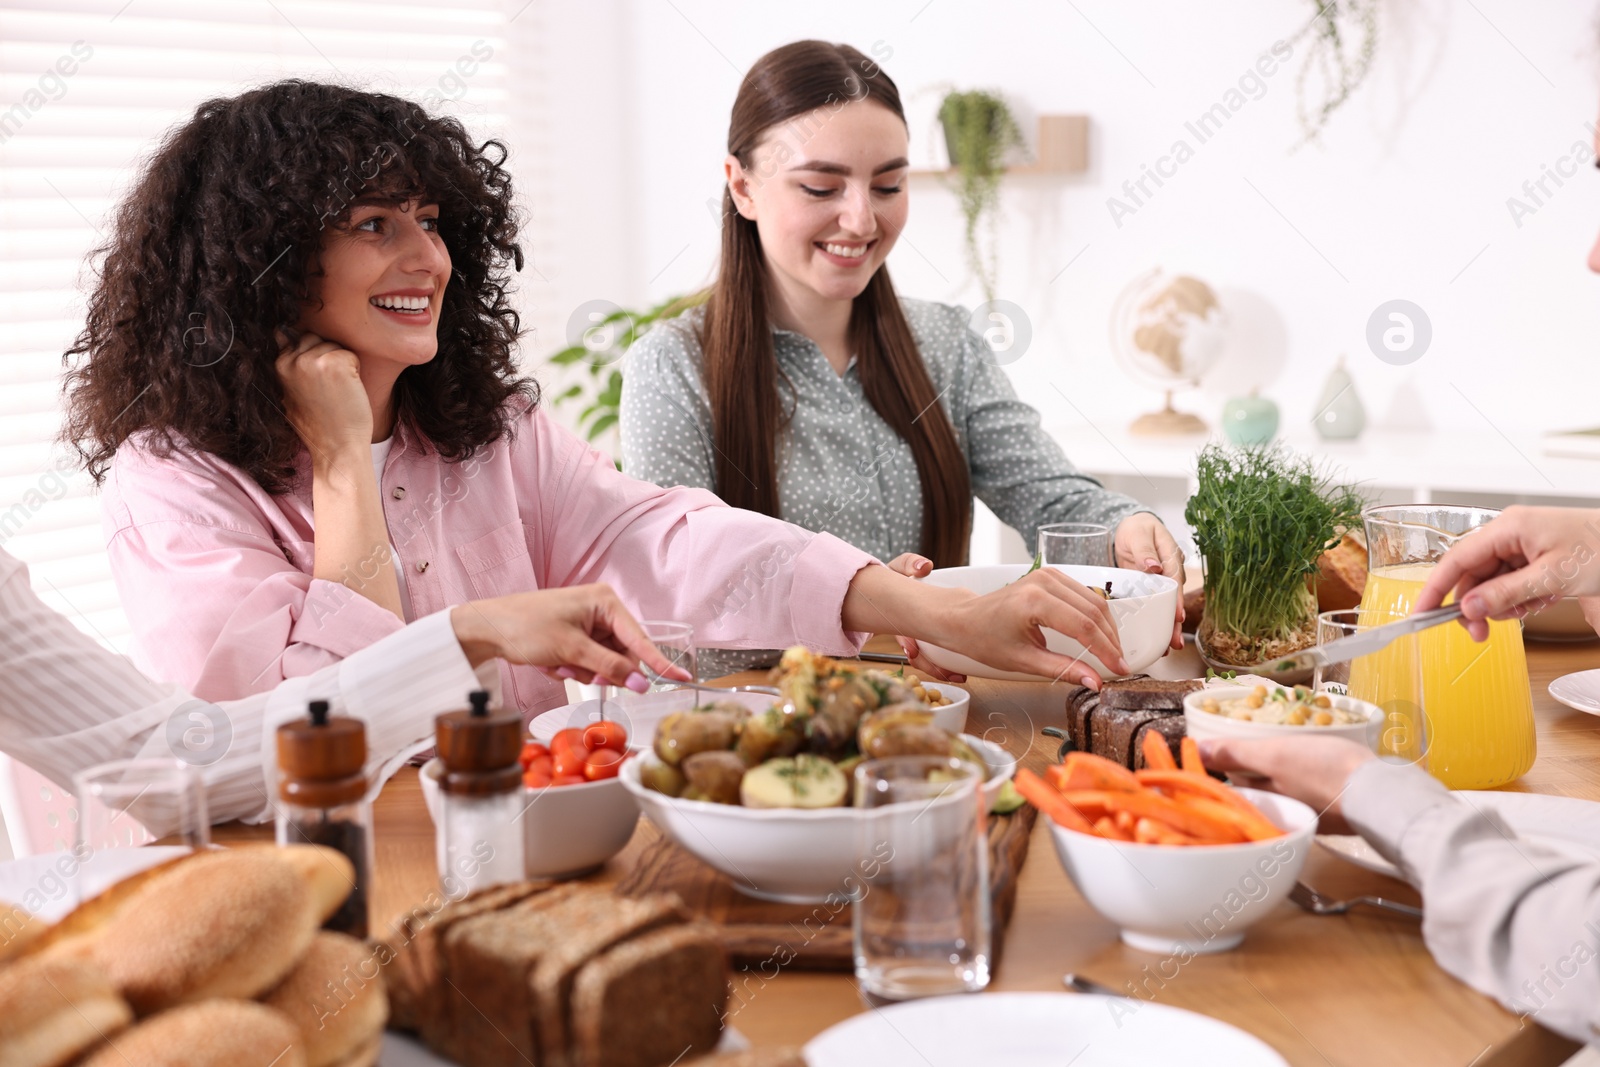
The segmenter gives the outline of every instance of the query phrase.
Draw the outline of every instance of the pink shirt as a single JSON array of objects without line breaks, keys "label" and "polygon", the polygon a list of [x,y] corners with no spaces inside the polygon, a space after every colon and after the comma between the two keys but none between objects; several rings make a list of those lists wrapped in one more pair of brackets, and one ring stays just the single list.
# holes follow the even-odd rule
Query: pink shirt
[{"label": "pink shirt", "polygon": [[[838,539],[728,506],[706,490],[659,487],[621,475],[608,459],[554,424],[537,408],[515,417],[511,435],[456,464],[443,461],[413,432],[398,427],[379,485],[388,527],[406,582],[413,618],[473,599],[596,582],[608,582],[637,618],[691,622],[698,645],[770,649],[800,643],[833,655],[857,651],[867,635],[843,631],[839,615],[848,584],[873,558]],[[208,453],[177,452],[162,460],[133,440],[121,446],[102,494],[103,523],[115,578],[137,637],[137,662],[154,677],[183,685],[203,699],[222,700],[270,690],[285,678],[309,674],[403,628],[402,620],[342,584],[312,577],[314,529],[308,455],[301,455],[302,485],[283,496],[269,494],[244,472]],[[564,687],[532,668],[500,663],[504,699],[529,713],[565,704]]]}]

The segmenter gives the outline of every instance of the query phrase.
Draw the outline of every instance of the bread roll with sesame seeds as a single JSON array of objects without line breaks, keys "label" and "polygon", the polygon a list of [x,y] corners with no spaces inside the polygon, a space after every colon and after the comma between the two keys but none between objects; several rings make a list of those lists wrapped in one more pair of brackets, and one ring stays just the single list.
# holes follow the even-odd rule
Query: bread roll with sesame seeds
[{"label": "bread roll with sesame seeds", "polygon": [[324,930],[316,935],[309,949],[282,983],[264,998],[262,1002],[281,1011],[297,1025],[304,1037],[308,1067],[340,1067],[380,1036],[388,1017],[387,996],[379,961],[373,949],[355,938]]},{"label": "bread roll with sesame seeds", "polygon": [[283,1013],[260,1004],[240,1000],[216,999],[179,1007],[146,1020],[95,1050],[79,1067],[306,1067],[302,1037],[297,1027]]},{"label": "bread roll with sesame seeds", "polygon": [[91,955],[140,1017],[188,1002],[217,997],[253,998],[279,984],[311,944],[320,920],[313,894],[297,870],[272,849],[217,850],[198,855],[145,884],[94,939]]},{"label": "bread roll with sesame seeds", "polygon": [[132,1011],[100,970],[79,959],[34,957],[0,969],[0,1067],[61,1067],[106,1037],[118,1033],[134,1020]]}]

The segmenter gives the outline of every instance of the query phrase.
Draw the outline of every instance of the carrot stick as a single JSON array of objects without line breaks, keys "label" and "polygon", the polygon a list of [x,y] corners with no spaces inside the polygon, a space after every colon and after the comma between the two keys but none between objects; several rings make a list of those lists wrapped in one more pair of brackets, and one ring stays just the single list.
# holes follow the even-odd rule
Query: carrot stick
[{"label": "carrot stick", "polygon": [[1140,771],[1135,774],[1143,784],[1170,790],[1179,796],[1204,798],[1233,811],[1243,820],[1237,824],[1241,830],[1250,826],[1253,840],[1281,836],[1283,832],[1252,804],[1230,787],[1207,776],[1190,775],[1185,772],[1164,772]]},{"label": "carrot stick", "polygon": [[1109,803],[1108,798],[1118,791],[1094,790],[1074,790],[1062,794],[1064,800],[1080,814],[1092,822],[1102,816],[1115,813]]},{"label": "carrot stick", "polygon": [[1146,768],[1177,771],[1177,765],[1171,753],[1169,744],[1163,735],[1153,729],[1146,731],[1141,743],[1141,748]]},{"label": "carrot stick", "polygon": [[1118,811],[1114,817],[1114,822],[1120,832],[1126,837],[1131,840],[1136,825],[1136,821],[1132,814],[1127,811]]},{"label": "carrot stick", "polygon": [[1137,791],[1141,786],[1131,772],[1121,765],[1103,757],[1088,752],[1073,752],[1068,754],[1061,765],[1050,767],[1045,777],[1063,793],[1082,790]]},{"label": "carrot stick", "polygon": [[1119,828],[1116,821],[1108,816],[1103,816],[1094,823],[1093,829],[1097,835],[1109,839],[1130,842],[1136,840],[1131,834]]},{"label": "carrot stick", "polygon": [[1016,789],[1041,812],[1045,814],[1062,827],[1088,834],[1094,834],[1093,826],[1069,804],[1060,792],[1052,787],[1036,774],[1027,768],[1019,768],[1013,779]]},{"label": "carrot stick", "polygon": [[1186,834],[1213,843],[1234,843],[1248,839],[1236,825],[1195,810],[1153,791],[1137,793],[1103,793],[1108,806],[1117,811],[1126,811],[1137,818],[1152,818]]},{"label": "carrot stick", "polygon": [[1177,802],[1193,810],[1211,817],[1222,823],[1236,827],[1249,841],[1267,840],[1283,836],[1285,832],[1258,812],[1249,814],[1197,794],[1184,794]]},{"label": "carrot stick", "polygon": [[1184,772],[1201,775],[1206,775],[1206,770],[1202,762],[1197,742],[1194,738],[1186,736],[1181,740],[1181,768]]},{"label": "carrot stick", "polygon": [[1165,824],[1149,818],[1140,818],[1136,824],[1134,840],[1140,843],[1166,845],[1189,845],[1201,843],[1195,838],[1173,829]]}]

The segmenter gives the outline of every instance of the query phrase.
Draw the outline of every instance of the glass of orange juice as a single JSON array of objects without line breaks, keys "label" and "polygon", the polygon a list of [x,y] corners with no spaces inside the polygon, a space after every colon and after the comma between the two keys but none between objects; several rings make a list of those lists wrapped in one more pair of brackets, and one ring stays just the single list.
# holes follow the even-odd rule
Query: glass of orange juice
[{"label": "glass of orange juice", "polygon": [[[1422,761],[1430,773],[1453,789],[1488,789],[1517,779],[1531,767],[1536,754],[1531,692],[1519,620],[1491,622],[1487,641],[1477,644],[1460,624],[1439,625],[1416,636],[1422,704],[1427,724],[1427,749]],[[1475,507],[1419,504],[1372,507],[1363,512],[1369,554],[1369,572],[1360,607],[1363,626],[1410,614],[1432,567],[1455,542],[1493,519],[1499,511]]]}]

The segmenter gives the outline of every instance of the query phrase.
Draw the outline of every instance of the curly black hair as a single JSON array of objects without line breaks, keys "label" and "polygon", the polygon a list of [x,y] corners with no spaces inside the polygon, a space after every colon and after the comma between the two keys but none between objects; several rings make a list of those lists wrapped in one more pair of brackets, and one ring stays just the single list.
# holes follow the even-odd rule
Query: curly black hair
[{"label": "curly black hair", "polygon": [[521,324],[508,299],[509,268],[523,265],[505,146],[494,139],[476,146],[461,123],[394,96],[302,80],[287,80],[200,105],[192,119],[168,134],[116,214],[112,236],[94,255],[100,261],[82,332],[65,355],[68,418],[62,435],[99,483],[120,443],[143,431],[159,455],[178,447],[211,452],[246,471],[272,493],[292,486],[302,443],[284,414],[284,391],[275,370],[280,331],[294,338],[304,302],[315,299],[323,232],[346,221],[356,197],[417,198],[440,205],[438,230],[451,258],[452,275],[443,297],[436,358],[401,373],[395,390],[397,412],[446,460],[458,460],[507,433],[519,396],[536,405],[538,385],[518,375],[513,354]]}]

